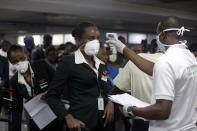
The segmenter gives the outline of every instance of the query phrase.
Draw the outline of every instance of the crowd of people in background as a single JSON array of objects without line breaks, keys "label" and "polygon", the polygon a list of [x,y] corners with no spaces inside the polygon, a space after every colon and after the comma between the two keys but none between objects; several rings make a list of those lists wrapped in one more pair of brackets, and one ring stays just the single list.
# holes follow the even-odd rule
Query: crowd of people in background
[{"label": "crowd of people in background", "polygon": [[[58,46],[54,46],[52,42],[53,37],[49,34],[45,34],[43,38],[43,44],[36,46],[35,45],[33,36],[25,36],[24,40],[25,46],[23,47],[17,44],[9,42],[8,40],[2,40],[0,44],[0,110],[8,110],[8,107],[3,102],[3,98],[12,99],[12,131],[21,131],[23,108],[23,104],[27,102],[40,93],[44,93],[41,99],[47,102],[50,107],[57,116],[57,119],[44,128],[43,131],[50,131],[55,130],[59,131],[68,130],[81,131],[79,130],[102,131],[131,131],[148,131],[149,123],[148,121],[141,117],[130,118],[126,117],[124,111],[117,105],[108,100],[108,95],[115,94],[128,93],[137,98],[147,103],[151,104],[152,88],[152,78],[149,72],[151,72],[141,68],[143,61],[140,65],[128,55],[124,55],[124,52],[119,51],[119,45],[123,47],[127,45],[131,50],[140,56],[140,60],[145,59],[154,64],[164,53],[158,46],[156,38],[149,43],[145,40],[142,40],[141,44],[127,44],[126,40],[123,36],[119,36],[117,41],[122,44],[116,44],[118,43],[111,44],[107,42],[101,45],[99,41],[100,33],[98,27],[92,23],[82,22],[72,31],[72,36],[76,39],[76,44],[69,42],[62,44]],[[32,119],[28,115],[28,123],[30,131],[38,131],[40,130]],[[197,58],[197,43],[189,43],[188,48],[193,54]],[[70,108],[68,110],[62,102],[62,98],[68,100]],[[102,102],[99,105],[98,101]],[[154,117],[150,117],[149,118],[154,119]]]}]

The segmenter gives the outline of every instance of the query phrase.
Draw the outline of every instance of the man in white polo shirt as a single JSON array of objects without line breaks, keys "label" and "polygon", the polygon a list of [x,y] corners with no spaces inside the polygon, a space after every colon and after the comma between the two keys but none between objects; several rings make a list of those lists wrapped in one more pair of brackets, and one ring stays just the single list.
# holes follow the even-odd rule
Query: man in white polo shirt
[{"label": "man in white polo shirt", "polygon": [[196,91],[197,93],[197,61],[195,57],[186,47],[186,42],[183,41],[183,35],[184,31],[190,31],[185,29],[178,18],[174,17],[169,17],[164,20],[158,24],[157,34],[157,39],[158,47],[162,50],[167,52],[157,60],[155,64],[140,57],[135,54],[121,43],[121,42],[113,40],[107,42],[114,44],[119,52],[121,52],[128,57],[141,69],[150,75],[153,74],[153,84],[152,101],[152,105],[144,108],[141,108],[129,106],[125,106],[123,109],[129,114],[133,116],[137,116],[145,118],[150,120],[149,131],[196,131],[196,124],[197,115],[195,111],[195,105],[197,98]]},{"label": "man in white polo shirt", "polygon": [[[114,80],[114,85],[121,90],[126,92],[130,92],[132,96],[133,96],[145,102],[150,103],[151,103],[152,89],[152,77],[141,71],[133,62],[129,61],[128,62],[125,67],[121,70]],[[132,122],[132,131],[148,131],[149,123],[148,121],[144,121],[144,119],[142,118],[134,118]],[[163,53],[162,52],[158,52],[153,54],[141,53],[139,55],[144,58],[155,63],[156,59],[157,59],[163,55]]]},{"label": "man in white polo shirt", "polygon": [[[197,43],[191,43],[190,45],[189,43],[188,49],[193,53],[196,58],[197,61]],[[197,110],[197,102],[196,104],[196,112]]]}]

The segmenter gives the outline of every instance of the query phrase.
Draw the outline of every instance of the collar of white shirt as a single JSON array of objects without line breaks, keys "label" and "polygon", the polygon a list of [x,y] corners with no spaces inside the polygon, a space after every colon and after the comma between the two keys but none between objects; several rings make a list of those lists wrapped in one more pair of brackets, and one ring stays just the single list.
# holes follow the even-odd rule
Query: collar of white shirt
[{"label": "collar of white shirt", "polygon": [[0,51],[0,55],[4,57],[7,57],[7,52],[4,52],[1,48]]},{"label": "collar of white shirt", "polygon": [[[31,96],[31,86],[30,88],[29,83],[28,85],[23,75],[19,72],[18,73],[18,83],[25,85],[27,89],[29,96]],[[32,69],[30,64],[29,64],[31,76],[32,84],[33,86],[33,81],[34,73]]]},{"label": "collar of white shirt", "polygon": [[176,47],[183,49],[185,49],[187,47],[186,43],[182,43],[184,42],[177,44],[175,44],[171,45],[168,49],[167,51],[171,50],[169,49],[178,48]]},{"label": "collar of white shirt", "polygon": [[[84,57],[81,51],[80,50],[79,48],[74,54],[75,56],[75,64],[80,64],[85,63],[89,65],[85,58]],[[97,70],[99,69],[99,65],[102,64],[102,61],[100,60],[95,56],[94,55],[95,66]]]}]

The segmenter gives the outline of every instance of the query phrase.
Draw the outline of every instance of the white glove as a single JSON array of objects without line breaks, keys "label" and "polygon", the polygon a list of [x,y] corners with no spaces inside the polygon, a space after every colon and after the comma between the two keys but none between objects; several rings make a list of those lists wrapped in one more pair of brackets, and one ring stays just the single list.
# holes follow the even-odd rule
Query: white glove
[{"label": "white glove", "polygon": [[117,54],[117,50],[115,45],[111,44],[109,44],[110,50],[111,52],[112,50],[112,54]]},{"label": "white glove", "polygon": [[128,108],[133,108],[130,106],[125,105],[124,107],[123,105],[123,113],[125,117],[135,117],[135,116],[131,110],[128,111]]},{"label": "white glove", "polygon": [[106,43],[108,44],[112,44],[116,47],[117,51],[121,53],[122,55],[123,53],[123,51],[126,46],[127,45],[124,45],[121,41],[113,39],[114,40],[107,40]]}]

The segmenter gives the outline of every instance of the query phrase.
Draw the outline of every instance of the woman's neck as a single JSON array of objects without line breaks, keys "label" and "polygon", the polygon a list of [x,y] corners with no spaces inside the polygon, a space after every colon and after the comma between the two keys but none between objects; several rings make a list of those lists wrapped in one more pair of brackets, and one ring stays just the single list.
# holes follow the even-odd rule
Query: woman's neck
[{"label": "woman's neck", "polygon": [[81,50],[82,53],[84,57],[91,67],[92,66],[94,69],[95,67],[94,61],[93,58],[92,60],[93,56],[89,56],[83,51],[85,50]]},{"label": "woman's neck", "polygon": [[25,77],[30,75],[30,71],[29,66],[27,70],[25,73],[21,74]]},{"label": "woman's neck", "polygon": [[28,84],[32,86],[31,74],[29,66],[28,69],[23,75],[25,80]]}]

